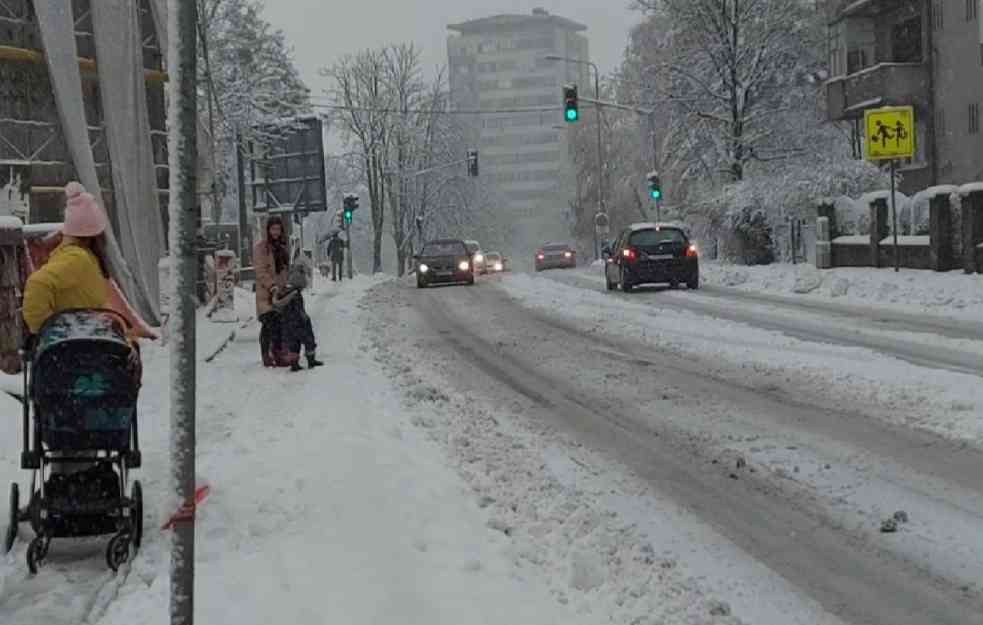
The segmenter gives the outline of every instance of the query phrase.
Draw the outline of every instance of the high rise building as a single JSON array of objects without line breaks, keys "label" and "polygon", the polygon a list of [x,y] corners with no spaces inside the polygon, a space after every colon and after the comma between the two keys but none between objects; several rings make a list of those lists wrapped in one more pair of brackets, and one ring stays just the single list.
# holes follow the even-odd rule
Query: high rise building
[{"label": "high rise building", "polygon": [[508,111],[464,116],[470,121],[471,139],[480,149],[481,181],[494,189],[503,202],[502,219],[514,224],[513,241],[516,249],[532,247],[546,239],[561,239],[569,236],[569,200],[571,196],[572,174],[562,110],[562,86],[567,83],[579,84],[581,94],[590,95],[587,67],[579,63],[551,60],[546,56],[564,57],[586,61],[589,57],[584,25],[536,8],[530,15],[497,15],[448,26],[452,33],[448,39],[449,77],[453,106],[459,110]]}]

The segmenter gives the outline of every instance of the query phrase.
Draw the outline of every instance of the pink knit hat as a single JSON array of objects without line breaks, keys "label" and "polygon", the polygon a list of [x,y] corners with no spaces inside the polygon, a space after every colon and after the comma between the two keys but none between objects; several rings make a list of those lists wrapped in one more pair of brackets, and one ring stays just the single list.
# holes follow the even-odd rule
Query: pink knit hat
[{"label": "pink knit hat", "polygon": [[106,228],[106,219],[103,211],[94,198],[80,183],[72,181],[65,188],[67,199],[64,221],[62,228],[62,233],[67,236],[78,237],[93,237],[102,234]]}]

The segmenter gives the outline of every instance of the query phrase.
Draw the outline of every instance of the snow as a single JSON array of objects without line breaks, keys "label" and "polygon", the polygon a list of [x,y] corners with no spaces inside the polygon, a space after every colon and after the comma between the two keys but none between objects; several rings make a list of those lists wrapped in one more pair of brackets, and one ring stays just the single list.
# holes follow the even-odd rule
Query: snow
[{"label": "snow", "polygon": [[870,245],[870,235],[845,235],[837,237],[832,240],[832,244],[851,245]]},{"label": "snow", "polygon": [[[432,405],[425,400],[409,407],[382,368],[368,353],[359,302],[367,290],[381,279],[360,278],[311,297],[308,303],[327,366],[298,374],[262,368],[258,363],[257,330],[253,323],[211,364],[199,363],[197,472],[213,489],[198,511],[196,612],[199,622],[256,624],[385,623],[482,624],[486,623],[589,624],[553,598],[540,581],[517,570],[507,555],[507,537],[489,527],[484,512],[418,424],[432,420]],[[166,347],[147,345],[141,406],[144,467],[133,474],[144,483],[148,532],[141,554],[116,578],[106,571],[102,558],[104,541],[73,549],[70,540],[54,541],[49,564],[36,579],[27,578],[23,556],[27,529],[11,557],[0,560],[0,621],[7,625],[58,625],[83,621],[95,625],[163,625],[168,622],[168,536],[155,529],[173,512],[167,504],[168,466],[169,359]],[[18,468],[20,432],[18,418],[0,422],[0,483],[26,477]],[[228,325],[199,323],[199,354],[227,337]],[[7,414],[19,414],[19,405],[2,395],[0,404]],[[589,561],[577,577],[592,581]],[[250,300],[239,296],[237,303],[244,315]],[[5,496],[0,514],[7,519]]]},{"label": "snow", "polygon": [[23,223],[20,218],[12,216],[0,216],[0,230],[19,230],[23,228]]},{"label": "snow", "polygon": [[[584,322],[603,325],[605,331],[646,342],[705,364],[707,375],[729,376],[752,388],[766,388],[777,383],[786,383],[794,374],[796,395],[804,401],[819,402],[833,410],[857,410],[858,406],[887,422],[932,431],[942,436],[976,444],[983,443],[983,422],[978,417],[983,411],[983,390],[976,376],[914,365],[864,348],[812,342],[775,331],[755,328],[745,324],[712,317],[670,306],[660,307],[657,300],[625,301],[598,290],[579,289],[544,278],[516,275],[508,277],[502,284],[519,303],[535,309],[547,310]],[[821,273],[810,265],[802,273],[787,274],[792,290],[805,274]],[[751,313],[764,307],[731,302],[729,308],[746,308]],[[983,308],[983,280],[976,287]],[[980,353],[979,341],[965,348]],[[906,336],[898,333],[883,333],[886,338]],[[927,337],[928,342],[946,343],[935,337]],[[848,298],[856,293],[851,287]],[[705,274],[706,282],[714,282]]]},{"label": "snow", "polygon": [[[927,235],[920,235],[916,236],[910,235],[904,236],[897,236],[898,246],[926,246],[930,245],[930,237]],[[880,241],[880,246],[894,246],[894,236],[889,236]]]},{"label": "snow", "polygon": [[959,187],[959,193],[964,196],[974,193],[983,193],[983,181],[979,181],[965,184]]},{"label": "snow", "polygon": [[[906,312],[976,320],[983,319],[983,276],[965,273],[961,270],[938,272],[902,268],[899,273],[887,268],[842,267],[822,270],[823,285],[805,297],[826,300],[832,297],[840,298],[847,303],[865,306],[877,306]],[[806,264],[776,264],[764,266],[744,266],[707,262],[702,262],[700,268],[705,284],[739,288],[746,291],[779,294],[791,294],[800,275],[818,272],[814,266]]]}]

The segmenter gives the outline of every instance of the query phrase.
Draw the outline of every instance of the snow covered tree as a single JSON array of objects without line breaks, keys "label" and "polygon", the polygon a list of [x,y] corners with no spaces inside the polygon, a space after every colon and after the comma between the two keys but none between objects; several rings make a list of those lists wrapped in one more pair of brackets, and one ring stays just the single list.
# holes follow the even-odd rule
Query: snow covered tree
[{"label": "snow covered tree", "polygon": [[[462,178],[460,171],[444,166],[464,158],[465,130],[448,111],[449,100],[445,73],[440,69],[430,82],[423,77],[420,49],[412,44],[397,44],[345,57],[321,72],[335,81],[330,93],[337,108],[336,119],[351,148],[362,156],[361,176],[368,190],[373,234],[373,272],[382,271],[382,242],[387,231],[393,239],[397,272],[403,274],[420,233],[443,231],[448,222],[460,222],[481,203],[477,184]],[[422,221],[418,231],[417,218]]]},{"label": "snow covered tree", "polygon": [[689,146],[690,155],[704,154],[705,164],[715,172],[725,172],[733,182],[743,179],[748,163],[781,160],[807,151],[811,137],[809,125],[801,119],[802,108],[812,108],[813,88],[822,66],[822,58],[814,46],[811,9],[804,0],[637,0],[638,5],[669,25],[656,44],[663,48],[654,71],[661,73],[680,114],[674,131],[686,134],[679,141]]},{"label": "snow covered tree", "polygon": [[204,106],[199,108],[209,139],[215,175],[212,212],[213,221],[220,221],[228,182],[235,173],[236,150],[249,143],[263,147],[291,132],[290,125],[266,125],[272,122],[310,113],[309,90],[301,79],[292,57],[292,52],[282,32],[274,28],[262,18],[263,5],[260,0],[199,0],[199,84]]}]

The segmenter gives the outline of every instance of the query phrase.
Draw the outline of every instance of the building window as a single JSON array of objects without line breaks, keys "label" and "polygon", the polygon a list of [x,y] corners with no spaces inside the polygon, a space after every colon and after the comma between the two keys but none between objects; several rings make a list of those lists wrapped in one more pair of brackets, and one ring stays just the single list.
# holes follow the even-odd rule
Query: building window
[{"label": "building window", "polygon": [[903,63],[918,63],[922,61],[922,25],[920,16],[897,23],[893,26],[892,39],[894,62]]},{"label": "building window", "polygon": [[854,49],[847,52],[847,74],[853,74],[867,67],[867,59],[866,50],[862,49]]},{"label": "building window", "polygon": [[942,30],[944,27],[944,0],[936,0],[933,4],[933,23],[936,30]]},{"label": "building window", "polygon": [[969,134],[978,134],[980,130],[980,110],[979,103],[971,103],[969,106],[969,121],[968,126]]},{"label": "building window", "polygon": [[977,18],[978,4],[978,0],[966,0],[966,21],[972,21]]}]

